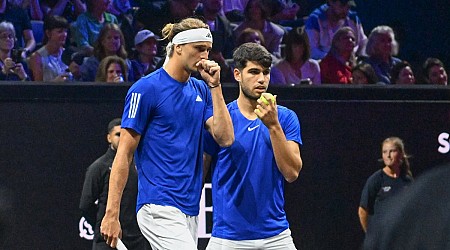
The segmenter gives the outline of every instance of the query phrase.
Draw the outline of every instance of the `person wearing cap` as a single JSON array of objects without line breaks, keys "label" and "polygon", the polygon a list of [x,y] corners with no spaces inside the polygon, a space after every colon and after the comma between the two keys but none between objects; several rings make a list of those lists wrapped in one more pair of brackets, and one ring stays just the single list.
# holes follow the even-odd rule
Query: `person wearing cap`
[{"label": "person wearing cap", "polygon": [[352,0],[327,0],[327,3],[314,10],[309,16],[305,24],[305,29],[308,35],[311,47],[311,58],[318,60],[324,58],[331,48],[332,39],[336,31],[341,27],[348,26],[352,28],[356,37],[356,45],[354,49],[357,55],[365,55],[365,45],[367,42],[367,37],[364,32],[362,24],[356,12],[350,10],[350,8],[356,6],[355,2]]},{"label": "person wearing cap", "polygon": [[[202,185],[203,131],[206,129],[220,146],[225,147],[230,146],[234,140],[233,125],[222,94],[220,79],[220,66],[215,62],[207,59],[213,43],[211,32],[205,23],[195,18],[186,18],[177,23],[168,23],[162,31],[163,37],[169,41],[166,50],[167,54],[164,66],[143,77],[131,86],[126,97],[122,120],[121,139],[111,173],[107,208],[101,227],[101,232],[107,243],[112,247],[116,246],[121,230],[118,214],[122,193],[128,174],[127,165],[135,158],[139,182],[137,208],[137,217],[139,226],[143,234],[150,243],[153,249],[174,249],[197,250],[197,230],[199,207]],[[198,72],[205,81],[190,76],[193,72]]]},{"label": "person wearing cap", "polygon": [[152,32],[148,30],[142,30],[137,33],[135,37],[134,42],[136,53],[136,58],[131,60],[131,66],[133,70],[134,75],[134,79],[137,80],[146,75],[156,70],[161,58],[157,56],[158,51],[157,46],[157,41],[158,37]]}]

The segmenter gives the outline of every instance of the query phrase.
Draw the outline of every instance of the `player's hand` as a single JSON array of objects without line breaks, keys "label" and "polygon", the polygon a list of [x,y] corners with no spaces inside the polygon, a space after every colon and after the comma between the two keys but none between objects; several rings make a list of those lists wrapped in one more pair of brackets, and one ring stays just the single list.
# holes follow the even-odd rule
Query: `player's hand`
[{"label": "player's hand", "polygon": [[122,233],[120,224],[119,220],[112,218],[110,218],[105,215],[105,216],[102,221],[100,228],[100,232],[102,236],[106,242],[106,244],[113,248],[116,248],[118,240]]},{"label": "player's hand", "polygon": [[220,68],[219,64],[214,61],[203,59],[201,61],[197,62],[196,67],[197,67],[199,72],[204,80],[210,87],[214,87],[220,84],[220,72],[221,68]]},{"label": "player's hand", "polygon": [[270,128],[271,126],[275,126],[279,124],[278,117],[278,112],[277,108],[276,99],[277,95],[275,95],[275,100],[270,99],[268,100],[269,104],[265,104],[264,102],[259,99],[257,100],[258,104],[254,112],[263,123],[266,127]]}]

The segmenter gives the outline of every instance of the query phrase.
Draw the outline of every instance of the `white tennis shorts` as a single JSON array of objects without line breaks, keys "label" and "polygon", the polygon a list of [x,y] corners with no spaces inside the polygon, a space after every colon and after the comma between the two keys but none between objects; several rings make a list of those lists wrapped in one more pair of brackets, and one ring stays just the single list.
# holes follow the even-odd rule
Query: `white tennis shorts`
[{"label": "white tennis shorts", "polygon": [[170,206],[164,206],[152,204],[147,204],[138,210],[137,217],[138,224],[143,235],[149,242],[153,250],[171,249],[176,250],[182,249],[185,250],[197,250],[197,240],[198,216],[189,216],[183,213],[177,208]]},{"label": "white tennis shorts", "polygon": [[245,249],[249,249],[256,250],[254,249],[263,250],[297,250],[293,242],[290,229],[289,228],[284,231],[278,235],[269,238],[254,240],[231,240],[213,237],[210,239],[206,250],[226,250]]}]

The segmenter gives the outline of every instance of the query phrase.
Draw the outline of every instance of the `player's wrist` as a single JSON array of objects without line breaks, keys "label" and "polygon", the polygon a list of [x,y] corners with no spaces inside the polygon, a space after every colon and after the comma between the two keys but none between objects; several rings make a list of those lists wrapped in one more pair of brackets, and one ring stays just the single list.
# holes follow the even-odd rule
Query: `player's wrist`
[{"label": "player's wrist", "polygon": [[216,88],[222,85],[220,84],[222,83],[219,83],[215,84],[208,84],[208,87],[211,89]]}]

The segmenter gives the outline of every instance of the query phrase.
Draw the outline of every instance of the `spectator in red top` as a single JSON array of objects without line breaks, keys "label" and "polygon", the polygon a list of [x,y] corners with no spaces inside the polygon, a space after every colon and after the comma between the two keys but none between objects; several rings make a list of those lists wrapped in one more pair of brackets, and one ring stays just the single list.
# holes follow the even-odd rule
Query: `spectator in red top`
[{"label": "spectator in red top", "polygon": [[352,68],[355,64],[356,60],[354,52],[355,42],[355,35],[353,29],[347,27],[343,27],[338,30],[334,36],[332,40],[331,48],[330,50],[323,60],[319,63],[320,67],[322,83],[325,84],[350,84],[352,77]]}]

